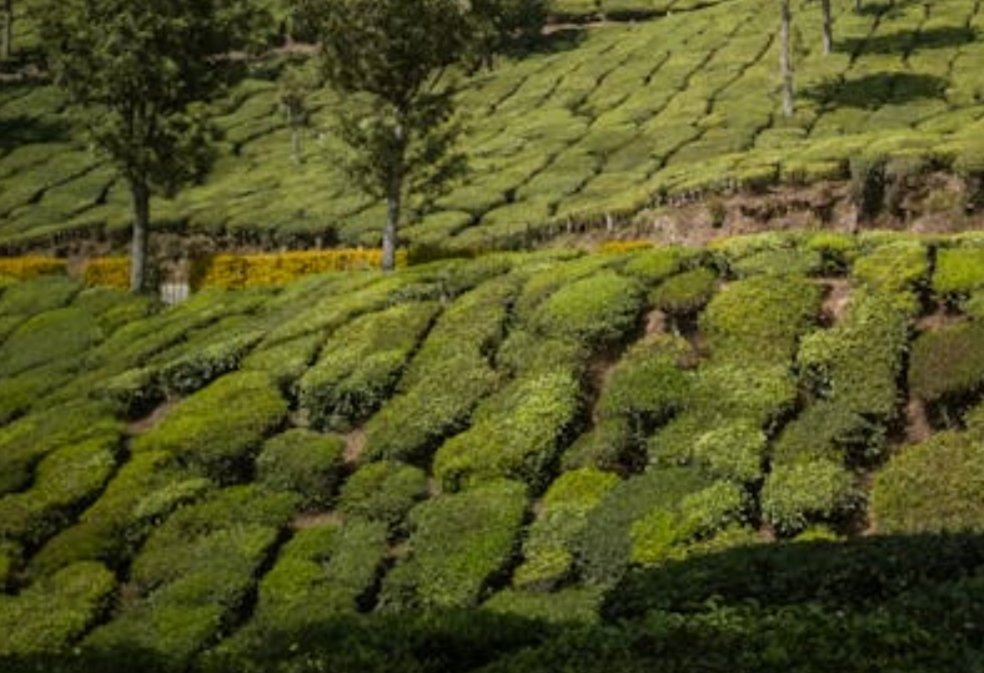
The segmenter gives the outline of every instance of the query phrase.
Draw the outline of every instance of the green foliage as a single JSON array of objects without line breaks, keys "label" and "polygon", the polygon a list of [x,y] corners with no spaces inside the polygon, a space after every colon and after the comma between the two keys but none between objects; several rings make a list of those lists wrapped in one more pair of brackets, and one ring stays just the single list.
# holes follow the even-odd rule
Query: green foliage
[{"label": "green foliage", "polygon": [[291,491],[303,497],[305,505],[311,507],[323,507],[332,501],[341,478],[341,470],[346,446],[344,438],[333,435],[322,435],[305,429],[293,429],[267,440],[256,460],[256,476],[258,482],[272,489]]},{"label": "green foliage", "polygon": [[51,654],[64,651],[98,619],[108,604],[116,584],[115,576],[101,564],[88,562],[69,566],[47,579],[32,585],[16,597],[5,595],[0,599],[0,626],[5,634],[0,649],[0,656],[35,654]]},{"label": "green foliage", "polygon": [[556,371],[524,377],[510,384],[480,405],[469,430],[447,441],[436,453],[433,467],[434,475],[447,490],[455,490],[482,482],[504,477],[523,480],[535,489],[541,488],[549,476],[549,471],[556,460],[565,435],[575,420],[579,405],[580,383],[567,372]]},{"label": "green foliage", "polygon": [[670,277],[655,288],[650,294],[649,300],[651,305],[657,309],[673,314],[692,314],[702,309],[710,300],[716,289],[717,278],[713,271],[702,267]]},{"label": "green foliage", "polygon": [[984,482],[984,463],[981,450],[980,438],[968,433],[945,432],[921,444],[909,447],[894,457],[875,478],[871,506],[879,530],[888,533],[952,532],[979,531],[984,527],[984,514],[977,496]]},{"label": "green foliage", "polygon": [[162,390],[171,397],[191,394],[201,389],[215,379],[238,368],[243,357],[262,337],[262,332],[253,331],[231,336],[213,344],[198,347],[193,352],[177,357],[161,367],[157,375]]},{"label": "green foliage", "polygon": [[67,308],[43,313],[23,323],[0,346],[0,376],[11,376],[33,367],[63,358],[76,358],[103,338],[103,333],[96,320],[89,314],[76,308]]},{"label": "green foliage", "polygon": [[818,459],[776,464],[768,477],[762,492],[762,514],[779,532],[790,533],[798,532],[806,527],[808,522],[816,519],[829,520],[845,513],[858,503],[853,477],[842,465],[822,458]]},{"label": "green foliage", "polygon": [[464,295],[444,311],[408,368],[399,391],[366,426],[367,456],[373,459],[419,460],[435,449],[443,439],[466,428],[473,411],[481,399],[493,391],[498,378],[488,361],[488,354],[496,350],[502,338],[509,303],[516,291],[515,281],[507,278],[494,280]]},{"label": "green foliage", "polygon": [[892,292],[915,289],[926,283],[929,270],[929,262],[924,245],[917,241],[900,241],[879,246],[869,253],[857,259],[853,267],[853,276],[872,290]]},{"label": "green foliage", "polygon": [[314,425],[320,428],[344,429],[372,414],[390,395],[407,360],[432,322],[438,310],[436,303],[408,302],[382,312],[363,316],[339,330],[325,345],[322,357],[301,379],[298,386],[301,405],[307,410]]},{"label": "green foliage", "polygon": [[342,489],[338,509],[347,517],[382,523],[391,531],[400,530],[407,515],[416,503],[427,496],[427,474],[418,468],[393,461],[380,461],[365,465],[355,472],[345,483]]},{"label": "green foliage", "polygon": [[595,624],[598,620],[598,610],[603,594],[596,588],[576,588],[572,587],[549,593],[530,592],[513,589],[506,589],[495,594],[483,604],[482,608],[495,613],[561,625],[566,624]]},{"label": "green foliage", "polygon": [[984,289],[984,248],[947,248],[939,251],[937,255],[936,264],[932,282],[933,289],[936,294],[947,297],[965,297],[978,290]]},{"label": "green foliage", "polygon": [[545,300],[531,317],[531,323],[535,330],[544,336],[571,339],[582,343],[592,349],[600,349],[616,345],[623,340],[637,321],[641,310],[641,290],[638,283],[610,271],[604,271],[562,288]]},{"label": "green foliage", "polygon": [[219,481],[229,480],[242,470],[264,438],[281,424],[287,412],[287,404],[265,374],[249,372],[228,375],[178,404],[156,428],[134,441],[134,451],[163,451],[173,454],[184,463],[203,468]]},{"label": "green foliage", "polygon": [[625,264],[622,268],[623,273],[639,280],[649,287],[661,282],[676,274],[701,254],[695,249],[669,246],[644,251],[634,254]]},{"label": "green foliage", "polygon": [[567,578],[572,570],[574,562],[573,543],[585,526],[589,513],[599,504],[603,496],[620,482],[616,475],[591,468],[585,468],[564,473],[556,479],[544,495],[542,509],[536,521],[531,527],[523,547],[524,562],[516,569],[512,584],[519,589],[540,591],[550,589]]},{"label": "green foliage", "polygon": [[7,316],[30,316],[65,307],[81,289],[78,284],[66,278],[49,276],[43,276],[35,279],[19,282],[5,288],[0,298],[0,315]]},{"label": "green foliage", "polygon": [[385,578],[380,599],[380,607],[385,610],[406,610],[415,607],[467,607],[476,605],[482,598],[486,585],[509,561],[513,553],[526,505],[526,490],[523,485],[508,481],[497,481],[455,494],[442,496],[419,505],[411,512],[410,555],[399,562]]},{"label": "green foliage", "polygon": [[909,384],[911,392],[926,401],[932,403],[943,400],[959,400],[972,395],[984,386],[984,322],[972,321],[925,332],[913,343],[909,373]]}]

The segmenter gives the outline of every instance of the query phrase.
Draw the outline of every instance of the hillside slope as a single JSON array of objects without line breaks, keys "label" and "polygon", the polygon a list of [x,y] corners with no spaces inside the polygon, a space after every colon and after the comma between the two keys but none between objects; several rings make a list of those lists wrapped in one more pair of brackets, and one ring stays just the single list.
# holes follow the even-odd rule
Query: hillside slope
[{"label": "hillside slope", "polygon": [[[553,32],[538,54],[502,61],[496,69],[465,81],[460,105],[468,128],[463,147],[471,154],[471,176],[427,212],[419,213],[405,233],[408,242],[443,242],[455,247],[513,247],[581,225],[628,221],[649,207],[715,192],[856,177],[861,183],[906,185],[933,171],[953,171],[967,180],[967,188],[937,181],[922,205],[957,220],[978,203],[984,132],[984,79],[979,72],[984,46],[979,34],[984,14],[973,0],[869,2],[858,15],[847,0],[836,2],[836,45],[832,56],[820,54],[819,9],[811,1],[796,5],[798,111],[792,120],[777,115],[777,17],[768,0],[731,0],[637,23],[610,23]],[[292,164],[288,134],[276,104],[275,64],[266,64],[222,105],[223,154],[206,184],[154,205],[158,227],[212,234],[232,244],[307,245],[314,243],[375,244],[384,210],[355,193],[337,168],[340,147],[326,126],[332,97],[318,93],[303,166]],[[129,220],[127,192],[66,122],[60,96],[48,87],[3,82],[0,95],[0,240],[7,250],[54,243],[79,235],[122,234]],[[904,220],[908,205],[897,195],[892,206]]]},{"label": "hillside slope", "polygon": [[[135,652],[179,669],[205,649],[220,660],[261,643],[260,657],[296,642],[317,646],[296,634],[362,613],[406,615],[460,609],[564,622],[595,622],[603,600],[608,614],[638,616],[655,607],[690,612],[710,575],[732,568],[717,591],[784,604],[783,576],[811,600],[856,601],[883,590],[893,595],[943,573],[951,582],[984,563],[977,546],[919,546],[926,556],[901,554],[889,538],[855,551],[824,550],[866,589],[852,595],[834,570],[803,574],[806,552],[780,572],[754,550],[765,541],[981,531],[984,425],[984,247],[979,236],[931,239],[884,235],[769,235],[731,240],[706,249],[656,248],[592,255],[555,251],[442,262],[385,276],[369,273],[313,277],[282,288],[203,292],[179,307],[160,311],[146,301],[53,278],[6,284],[0,296],[0,577],[8,592],[0,596],[1,656],[51,655],[76,644],[119,657]],[[695,575],[677,583],[656,572],[624,580],[628,569],[656,569],[689,558]],[[867,553],[910,568],[888,570],[877,585]],[[385,640],[337,653],[375,652],[395,645]],[[829,579],[828,594],[804,588]],[[513,631],[495,628],[488,637],[508,639]],[[452,638],[437,649],[456,653]]]}]

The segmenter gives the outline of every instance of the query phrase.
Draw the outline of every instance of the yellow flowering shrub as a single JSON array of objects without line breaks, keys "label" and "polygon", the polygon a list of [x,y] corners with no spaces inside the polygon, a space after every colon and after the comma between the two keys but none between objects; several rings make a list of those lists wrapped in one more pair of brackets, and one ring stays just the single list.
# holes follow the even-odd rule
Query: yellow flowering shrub
[{"label": "yellow flowering shrub", "polygon": [[[381,250],[339,249],[320,251],[306,251],[242,256],[225,254],[216,255],[196,262],[192,270],[192,282],[195,287],[215,286],[229,288],[264,286],[285,284],[304,276],[328,272],[376,269],[381,265]],[[397,265],[402,267],[407,265],[407,253],[401,250],[397,255]]]},{"label": "yellow flowering shrub", "polygon": [[606,241],[600,246],[599,251],[605,254],[618,254],[653,248],[654,246],[653,241],[635,240],[617,240],[613,241]]},{"label": "yellow flowering shrub", "polygon": [[0,258],[0,276],[6,276],[24,280],[44,275],[65,274],[67,265],[65,260],[50,257],[34,256],[23,256],[19,257]]},{"label": "yellow flowering shrub", "polygon": [[83,273],[83,279],[86,286],[96,286],[128,289],[130,284],[130,262],[128,257],[113,257],[109,258],[97,258],[88,260],[85,265]]}]

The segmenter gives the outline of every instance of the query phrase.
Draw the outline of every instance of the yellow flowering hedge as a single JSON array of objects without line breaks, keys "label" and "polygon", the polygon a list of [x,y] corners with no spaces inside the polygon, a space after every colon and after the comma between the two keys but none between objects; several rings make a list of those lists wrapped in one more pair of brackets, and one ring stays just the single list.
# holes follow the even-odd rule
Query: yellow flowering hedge
[{"label": "yellow flowering hedge", "polygon": [[21,257],[0,258],[0,276],[6,276],[24,280],[34,278],[42,275],[65,274],[67,270],[66,260],[49,257],[35,256],[23,256]]},{"label": "yellow flowering hedge", "polygon": [[653,241],[636,240],[606,241],[600,246],[599,251],[605,254],[618,254],[653,248],[654,246]]},{"label": "yellow flowering hedge", "polygon": [[130,262],[128,257],[113,257],[111,258],[95,258],[87,261],[83,272],[83,279],[86,286],[97,286],[128,289],[130,284]]},{"label": "yellow flowering hedge", "polygon": [[[307,275],[337,271],[367,270],[379,268],[381,261],[381,250],[342,249],[321,251],[306,251],[243,256],[222,254],[203,259],[194,264],[192,270],[192,284],[196,287],[215,286],[229,288],[251,287],[284,284]],[[406,266],[408,257],[404,250],[397,253],[397,266]]]}]

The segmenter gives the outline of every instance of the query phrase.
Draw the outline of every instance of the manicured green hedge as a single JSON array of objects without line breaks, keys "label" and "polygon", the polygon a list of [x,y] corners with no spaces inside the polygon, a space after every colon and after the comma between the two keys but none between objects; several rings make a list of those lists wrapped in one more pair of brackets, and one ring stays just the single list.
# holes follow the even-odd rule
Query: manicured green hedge
[{"label": "manicured green hedge", "polygon": [[247,331],[216,343],[195,347],[193,352],[177,357],[161,367],[157,375],[163,391],[170,396],[188,395],[201,389],[215,379],[238,368],[243,357],[262,338],[263,333],[259,331]]},{"label": "manicured green hedge", "polygon": [[409,302],[381,312],[367,315],[338,330],[325,345],[320,359],[301,379],[298,385],[300,402],[317,428],[345,429],[372,414],[390,395],[408,359],[431,324],[439,309],[436,303]]},{"label": "manicured green hedge", "polygon": [[66,306],[81,289],[80,285],[64,277],[45,276],[13,284],[5,289],[0,297],[0,315],[9,316],[21,315],[26,316],[36,315]]},{"label": "manicured green hedge", "polygon": [[536,521],[531,525],[523,547],[524,562],[516,569],[513,578],[513,586],[525,590],[547,590],[564,581],[572,573],[574,562],[573,543],[585,525],[589,514],[599,503],[604,495],[619,483],[619,479],[615,474],[590,468],[585,468],[564,473],[553,482],[544,496],[541,510]]},{"label": "manicured green hedge", "polygon": [[380,601],[381,610],[411,610],[415,607],[468,607],[476,605],[484,596],[486,586],[506,565],[514,553],[527,501],[525,486],[516,482],[498,481],[456,494],[442,496],[417,506],[410,514],[411,535],[409,556],[399,562],[384,580]]},{"label": "manicured green hedge", "polygon": [[22,492],[5,496],[0,501],[0,539],[13,539],[36,545],[56,532],[72,519],[74,513],[95,499],[116,468],[116,462],[120,441],[119,436],[106,435],[63,447],[44,457],[37,467],[31,488]]},{"label": "manicured green hedge", "polygon": [[508,278],[494,280],[461,297],[445,310],[407,370],[397,394],[366,425],[367,457],[373,459],[385,458],[416,461],[426,458],[447,437],[466,428],[472,413],[480,400],[492,392],[499,378],[489,363],[489,354],[495,352],[501,340],[509,305],[517,291],[517,280]]},{"label": "manicured green hedge", "polygon": [[39,654],[50,655],[68,650],[74,639],[83,634],[96,620],[100,619],[108,606],[116,584],[116,577],[100,563],[85,562],[70,565],[49,578],[33,584],[17,596],[0,595],[0,629],[4,635],[0,642],[0,656]]},{"label": "manicured green hedge", "polygon": [[854,278],[873,290],[891,292],[917,289],[928,282],[929,262],[925,246],[920,241],[899,241],[880,245],[870,252],[858,258],[854,263],[852,271]]},{"label": "manicured green hedge", "polygon": [[641,251],[633,254],[621,269],[624,274],[635,278],[641,281],[647,286],[651,286],[661,282],[672,276],[699,259],[702,253],[699,249],[673,246],[667,246]]},{"label": "manicured green hedge", "polygon": [[935,270],[931,286],[937,295],[953,299],[965,298],[976,291],[984,289],[984,248],[946,248],[938,251]]},{"label": "manicured green hedge", "polygon": [[318,333],[312,335],[304,336],[262,349],[253,352],[245,357],[241,364],[241,369],[249,371],[266,371],[282,390],[288,391],[312,364],[324,342],[324,338]]},{"label": "manicured green hedge", "polygon": [[508,589],[498,592],[482,605],[482,609],[498,614],[507,615],[559,625],[570,624],[593,624],[598,622],[598,610],[604,594],[597,588],[570,587],[549,593],[543,593]]},{"label": "manicured green hedge", "polygon": [[845,514],[858,504],[858,496],[853,475],[840,463],[822,458],[777,463],[773,465],[762,491],[761,504],[763,517],[781,533],[793,533],[801,531],[811,522],[818,520],[829,520]]},{"label": "manicured green hedge", "polygon": [[876,475],[871,500],[872,515],[878,530],[888,533],[953,532],[979,532],[984,530],[984,507],[980,495],[984,486],[984,453],[981,436],[968,433],[944,432],[919,445],[907,447],[898,454]]},{"label": "manicured green hedge", "polygon": [[338,509],[347,517],[383,523],[392,531],[400,530],[407,515],[416,503],[427,496],[428,481],[426,473],[419,468],[394,461],[380,461],[364,465],[348,478],[342,488]]},{"label": "manicured green hedge", "polygon": [[984,321],[971,321],[926,332],[916,339],[912,348],[909,376],[910,391],[929,403],[951,400],[959,400],[984,388]]},{"label": "manicured green hedge", "polygon": [[40,365],[60,359],[77,358],[103,338],[103,332],[95,318],[90,314],[75,308],[65,308],[40,314],[19,326],[0,346],[0,376],[8,377]]},{"label": "manicured green hedge", "polygon": [[136,439],[133,444],[134,451],[164,451],[172,453],[184,463],[201,467],[219,481],[228,481],[235,478],[244,468],[265,437],[282,423],[287,413],[287,404],[265,373],[256,372],[230,374],[178,404],[157,427]]},{"label": "manicured green hedge", "polygon": [[543,487],[563,445],[563,441],[576,418],[579,409],[580,383],[565,370],[527,376],[512,383],[479,406],[471,427],[465,432],[447,441],[436,453],[433,468],[434,475],[447,490],[455,490],[484,481],[505,477],[523,480],[536,489]]},{"label": "manicured green hedge", "polygon": [[308,507],[324,507],[333,501],[335,493],[340,482],[346,444],[344,438],[336,435],[324,435],[305,429],[293,429],[267,440],[256,460],[256,481],[272,489],[292,491],[301,496]]},{"label": "manicured green hedge", "polygon": [[530,323],[540,335],[570,339],[583,344],[592,350],[613,346],[623,341],[637,322],[642,308],[642,293],[640,285],[635,281],[611,271],[603,271],[560,289],[544,301],[531,316]]},{"label": "manicured green hedge", "polygon": [[715,293],[717,285],[717,275],[709,269],[702,267],[673,276],[656,287],[649,295],[649,303],[655,308],[671,314],[685,315],[695,313],[705,307]]}]

